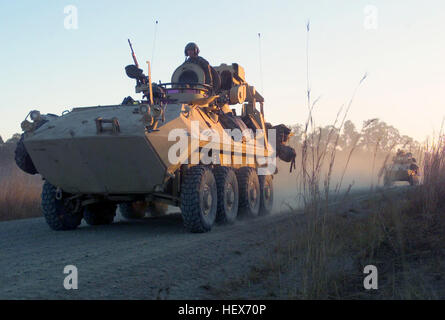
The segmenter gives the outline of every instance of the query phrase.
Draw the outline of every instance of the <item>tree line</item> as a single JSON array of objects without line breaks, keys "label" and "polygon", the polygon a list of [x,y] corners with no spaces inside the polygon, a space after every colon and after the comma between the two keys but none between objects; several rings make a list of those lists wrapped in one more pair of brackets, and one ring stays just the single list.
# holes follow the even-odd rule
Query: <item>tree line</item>
[{"label": "tree line", "polygon": [[291,143],[298,146],[304,143],[320,148],[336,148],[340,151],[349,151],[354,148],[357,152],[392,152],[398,149],[403,149],[412,152],[418,151],[422,144],[408,136],[400,134],[399,130],[392,126],[378,119],[371,119],[363,122],[361,129],[358,129],[353,122],[349,120],[344,123],[341,129],[331,125],[316,128],[308,132],[303,125],[299,124],[291,126],[293,134]]},{"label": "tree line", "polygon": [[16,133],[11,136],[13,137],[11,137],[5,141],[3,139],[1,135],[0,136],[0,144],[8,144],[17,143],[20,139],[22,134]]}]

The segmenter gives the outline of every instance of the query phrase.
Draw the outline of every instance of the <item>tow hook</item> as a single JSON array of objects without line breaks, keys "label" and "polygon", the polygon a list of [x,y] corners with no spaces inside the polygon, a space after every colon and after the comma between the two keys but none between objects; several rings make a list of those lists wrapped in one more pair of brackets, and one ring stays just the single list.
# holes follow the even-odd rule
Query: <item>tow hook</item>
[{"label": "tow hook", "polygon": [[55,196],[56,200],[61,200],[62,198],[62,190],[59,188],[61,187],[57,187],[56,191],[56,195]]}]

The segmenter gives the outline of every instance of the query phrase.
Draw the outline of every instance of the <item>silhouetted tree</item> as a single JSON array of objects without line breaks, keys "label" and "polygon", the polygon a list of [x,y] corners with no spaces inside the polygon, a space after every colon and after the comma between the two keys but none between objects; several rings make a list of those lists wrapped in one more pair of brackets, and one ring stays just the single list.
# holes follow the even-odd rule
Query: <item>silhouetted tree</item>
[{"label": "silhouetted tree", "polygon": [[304,126],[299,124],[290,126],[294,135],[290,140],[290,144],[294,147],[301,146],[304,142],[309,151],[313,151],[315,155],[332,151],[338,137],[337,150],[347,151],[348,152],[353,148],[358,151],[383,153],[394,152],[398,149],[403,149],[414,153],[420,151],[421,144],[410,137],[406,135],[402,136],[396,128],[376,118],[362,122],[364,123],[359,132],[352,121],[348,120],[344,122],[341,132],[338,127],[330,125],[323,127],[318,127],[304,135]]},{"label": "silhouetted tree", "polygon": [[291,138],[294,143],[301,144],[302,138],[304,131],[304,129],[302,125],[298,124],[290,126],[292,133],[293,134]]},{"label": "silhouetted tree", "polygon": [[16,134],[12,134],[14,135],[5,142],[7,143],[17,143],[20,139],[21,138],[21,134],[17,133],[14,133]]},{"label": "silhouetted tree", "polygon": [[344,123],[343,132],[343,133],[340,139],[339,145],[343,150],[352,148],[353,147],[357,144],[357,140],[361,138],[360,135],[352,121],[348,120]]},{"label": "silhouetted tree", "polygon": [[364,149],[370,151],[375,149],[387,152],[392,150],[396,147],[401,144],[401,138],[400,134],[398,130],[392,126],[388,125],[384,122],[377,119],[368,125],[365,125],[369,122],[365,120],[364,128],[362,132],[362,139],[359,145]]}]

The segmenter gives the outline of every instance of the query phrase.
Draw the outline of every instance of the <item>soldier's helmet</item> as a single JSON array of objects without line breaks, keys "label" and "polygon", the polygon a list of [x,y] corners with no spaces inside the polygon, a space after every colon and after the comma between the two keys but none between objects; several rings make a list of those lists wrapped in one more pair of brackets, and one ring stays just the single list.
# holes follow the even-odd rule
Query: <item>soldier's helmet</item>
[{"label": "soldier's helmet", "polygon": [[187,51],[190,50],[194,50],[196,54],[197,55],[198,55],[200,51],[199,48],[196,43],[192,42],[191,42],[187,44],[184,50],[184,52],[185,56],[189,56],[188,55]]}]

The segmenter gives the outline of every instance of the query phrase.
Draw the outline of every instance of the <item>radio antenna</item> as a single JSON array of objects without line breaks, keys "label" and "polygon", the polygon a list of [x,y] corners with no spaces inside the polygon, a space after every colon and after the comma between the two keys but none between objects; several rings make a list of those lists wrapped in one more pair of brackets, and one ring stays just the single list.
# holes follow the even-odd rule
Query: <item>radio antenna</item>
[{"label": "radio antenna", "polygon": [[259,63],[260,75],[261,91],[261,95],[262,93],[264,97],[264,94],[263,89],[264,91],[263,82],[262,65],[262,56],[261,39],[261,33],[258,33],[258,39],[259,57]]},{"label": "radio antenna", "polygon": [[154,61],[155,47],[156,49],[157,32],[158,20],[156,20],[155,23],[154,34],[153,43],[152,52],[151,65],[153,65]]}]

